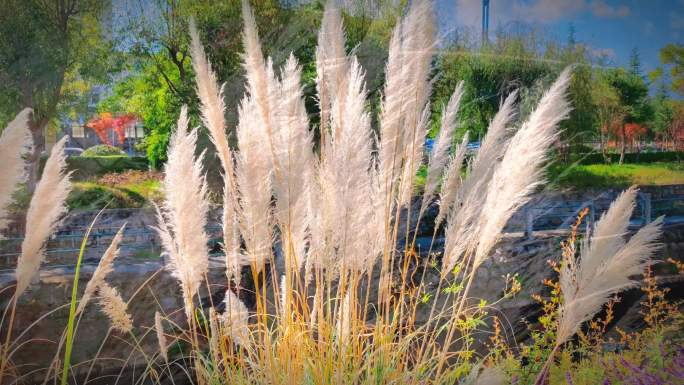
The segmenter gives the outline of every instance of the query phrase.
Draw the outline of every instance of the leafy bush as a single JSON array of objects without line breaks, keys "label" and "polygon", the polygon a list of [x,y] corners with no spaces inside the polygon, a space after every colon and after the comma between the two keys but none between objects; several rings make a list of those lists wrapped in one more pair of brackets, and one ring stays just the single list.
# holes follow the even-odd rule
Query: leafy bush
[{"label": "leafy bush", "polygon": [[104,144],[99,144],[101,145],[96,145],[89,148],[84,151],[81,156],[84,157],[89,157],[110,156],[124,156],[127,154],[119,148],[110,145]]},{"label": "leafy bush", "polygon": [[[134,157],[115,155],[111,156],[75,157],[66,158],[67,168],[72,174],[73,179],[82,181],[92,179],[110,173],[114,173],[123,172],[127,170],[136,170],[145,171],[149,169],[147,159],[143,157]],[[41,174],[47,157],[41,158],[40,168]]]}]

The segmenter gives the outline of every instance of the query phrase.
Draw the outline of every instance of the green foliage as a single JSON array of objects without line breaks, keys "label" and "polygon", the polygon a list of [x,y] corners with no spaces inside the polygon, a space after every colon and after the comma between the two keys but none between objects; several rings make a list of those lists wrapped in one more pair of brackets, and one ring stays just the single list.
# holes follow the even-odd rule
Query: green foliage
[{"label": "green foliage", "polygon": [[[193,0],[184,2],[164,1],[160,2],[161,26],[139,19],[126,26],[134,35],[131,51],[125,69],[130,74],[113,85],[113,94],[98,104],[98,111],[132,112],[141,118],[145,132],[145,140],[137,147],[145,153],[152,168],[160,168],[165,160],[169,138],[182,105],[188,104],[192,126],[200,124],[194,87],[194,76],[189,55],[187,18],[195,17],[202,42],[220,81],[225,82],[226,116],[230,127],[235,121],[237,103],[244,92],[240,54],[242,50],[242,18],[240,1],[213,2]],[[301,5],[287,6],[275,0],[252,3],[265,56],[271,57],[277,69],[292,51],[301,64],[306,107],[312,117],[316,116],[318,106],[315,97],[315,47],[324,2],[313,2]],[[389,2],[382,2],[382,17],[371,17],[362,13],[343,15],[347,34],[348,50],[356,49],[367,74],[369,88],[373,99],[378,100],[378,91],[381,87],[384,57],[394,21],[403,5],[394,6]],[[315,118],[311,121],[314,126],[318,123]]]},{"label": "green foliage", "polygon": [[0,15],[0,77],[3,81],[3,86],[0,90],[0,126],[4,127],[7,121],[23,107],[33,107],[36,122],[45,123],[51,121],[59,112],[68,113],[75,106],[84,104],[86,92],[90,89],[93,81],[103,81],[109,78],[111,72],[120,62],[112,52],[112,43],[104,39],[99,16],[106,8],[107,2],[100,0],[72,0],[66,6],[63,2],[32,0],[8,0],[2,3],[4,11]]},{"label": "green foliage", "polygon": [[[148,170],[148,164],[146,158],[122,156],[115,155],[115,156],[72,157],[67,158],[67,169],[71,174],[73,180],[83,180],[113,172],[122,172],[128,170]],[[40,162],[39,169],[41,173],[47,158],[43,157]]]},{"label": "green foliage", "polygon": [[653,113],[651,106],[648,102],[648,96],[649,88],[644,78],[634,73],[628,72],[621,68],[608,70],[606,74],[608,83],[616,90],[620,103],[624,107],[625,115],[625,122],[643,123],[648,122],[651,118]]},{"label": "green foliage", "polygon": [[[159,62],[152,62],[144,63],[139,73],[131,75],[115,85],[111,96],[101,102],[98,106],[99,111],[115,111],[134,112],[142,121],[146,136],[142,145],[146,153],[151,166],[158,168],[166,158],[166,149],[170,133],[175,125],[175,117],[178,116],[183,99],[173,92],[167,84],[165,79],[180,80],[180,74],[167,59],[157,54]],[[161,72],[156,65],[162,65],[166,66],[166,72]],[[192,86],[188,83],[183,86],[188,89]],[[190,64],[188,60],[186,66],[188,71]]]},{"label": "green foliage", "polygon": [[83,157],[88,157],[109,156],[126,156],[125,152],[118,148],[110,145],[102,144],[100,145],[93,146],[85,150],[81,155]]},{"label": "green foliage", "polygon": [[653,120],[652,118],[651,127],[654,132],[661,134],[666,133],[672,125],[674,117],[675,102],[668,97],[666,86],[664,82],[661,82],[657,92],[655,96],[652,100]]},{"label": "green foliage", "polygon": [[672,80],[671,88],[681,96],[684,96],[684,46],[679,44],[671,43],[660,50],[660,61],[664,64],[670,66],[670,73]]},{"label": "green foliage", "polygon": [[433,106],[440,106],[446,103],[457,83],[461,80],[465,81],[465,91],[460,110],[459,117],[460,121],[459,136],[466,130],[471,131],[471,137],[475,138],[485,133],[489,123],[498,109],[501,101],[516,88],[529,88],[534,87],[537,80],[555,72],[558,68],[551,68],[547,63],[529,59],[523,56],[515,57],[502,56],[506,52],[484,52],[480,55],[476,55],[469,51],[457,49],[442,54],[438,59],[437,65],[441,75],[437,80],[434,86]]}]

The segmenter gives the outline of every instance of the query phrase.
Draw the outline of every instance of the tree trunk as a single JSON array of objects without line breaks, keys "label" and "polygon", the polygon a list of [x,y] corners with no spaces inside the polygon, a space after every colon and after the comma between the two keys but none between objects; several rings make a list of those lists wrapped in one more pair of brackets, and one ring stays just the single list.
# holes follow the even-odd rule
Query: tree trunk
[{"label": "tree trunk", "polygon": [[609,158],[607,153],[606,136],[603,132],[601,132],[600,137],[600,150],[603,157],[604,161],[606,164],[610,163],[610,158]]},{"label": "tree trunk", "polygon": [[33,116],[29,121],[29,129],[31,133],[33,142],[33,148],[31,153],[28,158],[27,187],[29,195],[33,195],[39,176],[39,164],[41,155],[45,148],[45,128],[49,122],[56,114],[59,101],[61,97],[61,91],[66,71],[66,65],[59,71],[59,78],[44,110],[37,114],[32,91],[32,87],[24,87],[23,92],[24,108],[33,108]]},{"label": "tree trunk", "polygon": [[39,166],[41,154],[45,149],[45,138],[44,131],[47,119],[43,118],[38,120],[31,119],[29,122],[29,129],[31,133],[33,144],[32,150],[28,158],[27,187],[28,192],[31,196],[35,189],[39,176]]},{"label": "tree trunk", "polygon": [[626,147],[626,135],[624,125],[623,125],[621,129],[621,143],[620,154],[619,163],[621,166],[624,162],[625,153]]}]

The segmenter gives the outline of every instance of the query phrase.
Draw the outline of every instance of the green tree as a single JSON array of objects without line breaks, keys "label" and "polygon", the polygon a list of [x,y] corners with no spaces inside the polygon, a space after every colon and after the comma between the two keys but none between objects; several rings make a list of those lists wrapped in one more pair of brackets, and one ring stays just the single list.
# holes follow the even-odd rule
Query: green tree
[{"label": "green tree", "polygon": [[662,63],[670,67],[671,86],[672,90],[681,96],[684,96],[684,46],[671,43],[660,50],[659,56]]},{"label": "green tree", "polygon": [[656,134],[662,137],[667,136],[669,128],[672,124],[674,117],[673,102],[669,97],[667,90],[667,86],[665,82],[661,81],[655,94],[652,100],[653,119],[652,117],[651,127]]},{"label": "green tree", "polygon": [[[242,20],[240,0],[157,0],[153,2],[138,0],[140,12],[159,16],[153,19],[136,16],[125,25],[132,40],[128,56],[127,75],[115,85],[113,95],[101,103],[98,109],[137,113],[143,121],[147,133],[143,145],[152,165],[157,167],[164,163],[168,138],[182,105],[189,105],[190,117],[197,117],[197,100],[194,89],[194,79],[188,47],[188,19],[194,16],[202,40],[220,82],[225,83],[226,117],[230,128],[237,120],[237,105],[244,92],[244,81],[240,55],[242,51]],[[272,58],[276,72],[292,51],[303,67],[303,79],[307,110],[315,117],[318,107],[315,97],[315,49],[324,1],[316,1],[301,5],[291,5],[275,0],[252,2],[265,56]],[[388,1],[381,3],[382,9],[381,16],[365,14],[364,8],[343,14],[349,51],[354,49],[366,71],[371,97],[377,97],[382,81],[384,57],[387,43],[400,6],[395,7]],[[200,145],[208,145],[208,139],[201,137]],[[213,157],[207,157],[207,162],[214,162]]]},{"label": "green tree", "polygon": [[3,86],[0,91],[0,126],[4,126],[7,120],[23,108],[32,108],[34,112],[29,127],[33,137],[34,147],[30,157],[29,190],[33,189],[37,176],[37,161],[45,146],[45,130],[49,122],[55,118],[62,102],[75,96],[68,91],[74,91],[73,82],[101,78],[107,75],[108,53],[111,46],[104,38],[99,18],[106,9],[104,0],[6,0],[3,4],[3,11],[0,15],[0,76]]},{"label": "green tree", "polygon": [[[459,113],[460,125],[460,134],[469,129],[472,138],[485,134],[490,121],[498,110],[501,102],[511,92],[517,89],[534,87],[537,80],[551,73],[558,72],[558,68],[554,67],[543,61],[531,60],[525,46],[519,41],[512,41],[506,46],[497,38],[496,43],[501,45],[490,44],[479,53],[458,47],[446,50],[437,60],[437,68],[440,75],[434,84],[433,106],[445,105],[449,96],[459,81],[464,80],[464,95]],[[440,114],[436,109],[435,114]]]},{"label": "green tree", "polygon": [[568,118],[561,123],[561,139],[564,145],[560,148],[566,150],[561,153],[564,160],[568,159],[569,152],[581,145],[586,141],[595,137],[596,117],[595,107],[592,102],[592,81],[593,71],[589,54],[585,45],[577,44],[574,39],[574,28],[572,28],[566,45],[558,56],[563,67],[571,66],[573,75],[568,90],[568,95],[572,108]]},{"label": "green tree", "polygon": [[605,160],[608,160],[606,149],[607,136],[613,127],[619,124],[621,125],[625,114],[625,109],[621,103],[619,94],[612,84],[606,71],[597,71],[593,77],[593,85],[591,89],[591,94],[592,104],[596,109],[596,120],[598,124],[598,129],[600,137],[600,147]]},{"label": "green tree", "polygon": [[643,124],[648,122],[652,119],[653,113],[652,107],[648,99],[649,86],[642,76],[626,71],[622,68],[607,71],[608,82],[616,91],[624,111],[623,119],[618,128],[618,136],[620,140],[620,164],[623,164],[626,145],[626,140],[625,123],[636,123]]},{"label": "green tree", "polygon": [[[158,168],[166,158],[166,150],[170,134],[175,124],[180,108],[184,101],[168,84],[183,84],[180,80],[180,72],[174,64],[162,57],[149,62],[143,63],[141,67],[121,81],[114,85],[112,95],[101,101],[98,107],[99,112],[109,111],[118,112],[133,112],[140,118],[143,123],[146,134],[142,146],[152,166]],[[184,70],[190,71],[190,62],[186,61]],[[159,70],[159,65],[163,65],[163,72]]]},{"label": "green tree", "polygon": [[630,62],[629,64],[630,74],[636,76],[640,76],[642,75],[641,66],[641,61],[639,52],[637,47],[634,47],[631,52],[630,55]]}]

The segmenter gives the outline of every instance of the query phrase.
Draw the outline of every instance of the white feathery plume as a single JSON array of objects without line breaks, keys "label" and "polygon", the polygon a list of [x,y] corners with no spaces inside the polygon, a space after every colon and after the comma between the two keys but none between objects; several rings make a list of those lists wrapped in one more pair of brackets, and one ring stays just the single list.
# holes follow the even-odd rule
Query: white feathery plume
[{"label": "white feathery plume", "polygon": [[162,322],[162,318],[160,313],[157,310],[155,313],[155,329],[158,341],[159,349],[160,349],[160,353],[166,362],[168,362],[168,355],[167,348],[168,350],[168,345],[167,341]]},{"label": "white feathery plume", "polygon": [[321,161],[314,174],[314,183],[311,184],[312,190],[310,197],[310,237],[305,266],[305,283],[310,282],[314,268],[332,267],[334,264],[334,254],[333,231],[335,227],[334,223],[336,210],[335,191],[335,185],[330,183],[332,176],[327,175],[330,171],[325,160],[328,156],[327,155],[322,157]]},{"label": "white feathery plume", "polygon": [[225,312],[221,315],[221,319],[223,327],[229,334],[235,343],[246,348],[250,348],[250,334],[248,324],[248,319],[249,315],[247,307],[244,304],[232,291],[227,290],[224,300],[225,306]]},{"label": "white feathery plume", "polygon": [[404,125],[404,140],[409,143],[414,136],[413,127],[420,125],[420,120],[428,102],[431,89],[431,84],[429,80],[431,68],[432,53],[436,43],[435,36],[435,24],[431,1],[425,0],[413,1],[406,16],[401,22],[402,52],[404,63],[402,70],[404,79],[410,81],[406,84],[408,93],[405,97],[403,108],[406,114]]},{"label": "white feathery plume", "polygon": [[22,251],[17,263],[16,274],[17,283],[15,296],[19,297],[27,288],[31,280],[36,274],[44,258],[45,242],[58,226],[62,215],[67,209],[65,203],[71,188],[71,184],[69,178],[70,174],[65,172],[66,166],[66,160],[64,149],[68,137],[65,136],[53,146],[51,153],[46,163],[40,180],[36,186],[26,217],[26,233],[22,245]]},{"label": "white feathery plume", "polygon": [[457,148],[455,154],[449,160],[445,171],[440,190],[439,209],[438,215],[435,220],[435,228],[438,228],[455,202],[461,183],[461,172],[465,158],[470,133],[466,132],[463,137],[461,143]]},{"label": "white feathery plume", "polygon": [[123,238],[123,233],[126,225],[124,223],[118,231],[112,240],[109,246],[104,253],[99,262],[97,267],[93,273],[85,288],[84,293],[75,314],[80,314],[85,308],[96,291],[98,287],[105,283],[105,278],[113,269],[113,264],[114,260],[119,254],[119,247],[120,243]]},{"label": "white feathery plume", "polygon": [[557,124],[568,116],[570,107],[566,99],[566,91],[571,79],[571,70],[568,68],[563,71],[555,82],[542,98],[536,109],[511,140],[501,162],[492,176],[481,215],[482,221],[478,236],[479,240],[475,254],[473,269],[476,269],[499,239],[504,226],[513,213],[527,202],[534,189],[542,183],[543,163],[548,157],[549,148],[558,136]]},{"label": "white feathery plume", "polygon": [[401,49],[401,22],[399,22],[393,32],[389,45],[388,57],[385,70],[385,77],[384,94],[381,107],[380,121],[379,166],[379,180],[382,198],[382,208],[385,213],[384,217],[388,217],[393,210],[395,202],[394,196],[397,182],[401,174],[403,139],[403,101],[408,87],[405,85],[402,72],[403,60]]},{"label": "white feathery plume", "polygon": [[240,276],[239,271],[241,258],[239,254],[240,242],[237,223],[235,182],[233,158],[229,145],[224,116],[225,106],[223,95],[223,86],[219,86],[216,76],[204,51],[193,18],[190,22],[191,50],[193,68],[196,74],[197,92],[200,99],[202,120],[209,132],[212,142],[216,148],[224,173],[222,229],[223,233],[223,245],[226,261],[226,271],[229,281],[232,277],[239,285]]},{"label": "white feathery plume", "polygon": [[127,333],[131,331],[133,327],[132,321],[130,316],[127,312],[127,305],[116,289],[105,283],[99,286],[99,293],[98,302],[104,312],[110,320],[113,328],[122,332],[123,333]]},{"label": "white feathery plume", "polygon": [[479,150],[473,160],[472,168],[475,169],[481,165],[485,166],[493,161],[492,160],[502,156],[502,143],[506,143],[506,134],[510,124],[516,116],[515,103],[519,92],[515,90],[508,95],[501,105],[497,113],[488,126],[487,134],[483,139]]},{"label": "white feathery plume", "polygon": [[421,207],[422,209],[431,200],[441,180],[445,165],[449,159],[449,154],[456,125],[456,118],[464,90],[464,84],[461,80],[443,110],[441,118],[439,134],[432,150],[428,164],[427,175]]},{"label": "white feathery plume", "polygon": [[[264,131],[269,142],[270,157],[274,157],[275,151],[273,140],[274,130],[275,111],[277,104],[277,99],[279,86],[273,71],[273,67],[270,57],[267,62],[263,56],[256,26],[256,22],[250,6],[248,0],[242,0],[242,14],[244,23],[243,40],[245,51],[243,58],[243,68],[245,69],[247,85],[246,84],[247,93],[255,104],[255,108],[254,112],[260,116]],[[251,115],[249,119],[254,119]]]},{"label": "white feathery plume", "polygon": [[[631,186],[617,197],[613,202],[607,211],[603,213],[601,217],[596,223],[591,234],[592,241],[583,243],[581,252],[582,258],[582,270],[578,271],[579,276],[577,277],[579,286],[586,286],[594,276],[594,272],[598,269],[608,256],[615,255],[623,246],[625,242],[624,237],[628,232],[629,220],[635,207],[635,201],[638,191],[636,186]],[[586,277],[581,274],[588,274]]]},{"label": "white feathery plume", "polygon": [[487,182],[483,180],[477,182],[472,185],[472,193],[466,194],[461,199],[459,196],[447,216],[445,235],[445,249],[443,261],[444,265],[443,274],[449,273],[466,253],[470,250],[477,241],[478,237],[477,228],[478,220],[482,210],[485,199],[482,195],[475,192],[486,191]]},{"label": "white feathery plume", "polygon": [[[514,110],[514,103],[518,92],[513,92],[506,99],[490,124],[481,146],[470,165],[468,174],[463,182],[453,179],[445,181],[445,186],[448,190],[442,190],[442,201],[440,205],[439,223],[447,219],[445,251],[445,273],[449,272],[466,251],[474,248],[478,240],[478,221],[487,197],[487,190],[494,171],[499,163],[508,145],[506,138],[506,129],[515,115]],[[465,154],[467,143],[462,143],[460,150]],[[451,178],[456,178],[456,174],[450,174]],[[454,186],[458,187],[455,191]]]},{"label": "white feathery plume", "polygon": [[344,90],[348,65],[348,61],[345,50],[345,34],[339,7],[334,0],[327,0],[321,23],[321,28],[318,35],[318,42],[316,52],[316,66],[317,72],[316,83],[320,107],[320,130],[324,136],[329,128],[330,112],[331,105],[340,91]]},{"label": "white feathery plume", "polygon": [[422,147],[414,144],[422,134],[425,111],[428,102],[431,85],[428,80],[431,66],[432,51],[435,45],[433,15],[430,1],[413,1],[407,14],[396,26],[391,39],[387,64],[385,89],[380,120],[379,171],[380,194],[387,216],[392,212],[395,202],[394,196],[398,179],[403,177],[402,190],[399,194],[400,204],[408,202],[407,195],[412,195],[414,172],[420,165],[415,156],[422,153]]},{"label": "white feathery plume", "polygon": [[277,129],[274,136],[276,155],[278,159],[276,163],[280,165],[279,178],[274,178],[274,191],[276,198],[276,214],[284,247],[292,248],[296,271],[300,270],[304,262],[309,226],[309,214],[308,214],[315,162],[312,145],[312,135],[309,129],[309,123],[304,104],[302,88],[300,83],[301,69],[292,53],[283,67],[277,119]]},{"label": "white feathery plume", "polygon": [[609,299],[615,293],[637,285],[630,277],[642,274],[647,266],[651,264],[650,258],[662,245],[656,241],[662,234],[663,216],[643,227],[626,242],[625,238],[630,218],[634,208],[637,191],[635,187],[631,187],[620,195],[613,203],[609,209],[595,225],[591,237],[582,244],[579,260],[574,260],[572,256],[567,256],[561,269],[560,280],[563,302],[560,311],[556,345],[561,345],[577,332],[582,323],[593,317]]},{"label": "white feathery plume", "polygon": [[347,88],[342,97],[336,100],[335,104],[344,100],[344,108],[340,111],[334,103],[331,112],[333,131],[337,130],[336,126],[343,126],[339,135],[332,138],[329,155],[323,159],[321,171],[323,200],[324,224],[332,227],[321,231],[328,231],[332,238],[334,248],[340,255],[339,261],[345,269],[364,270],[375,260],[375,255],[367,255],[371,234],[366,230],[373,222],[374,208],[372,204],[370,178],[372,140],[369,114],[364,109],[366,93],[364,81],[364,73],[355,57],[351,57]]},{"label": "white feathery plume", "polygon": [[428,124],[430,111],[428,103],[425,107],[418,123],[413,131],[412,136],[405,138],[406,147],[405,151],[399,195],[399,206],[403,206],[407,204],[413,195],[415,183],[415,177],[419,170],[423,162],[424,147],[425,141],[428,131]]},{"label": "white feathery plume", "polygon": [[507,129],[516,115],[515,108],[515,102],[517,98],[518,92],[514,91],[508,95],[502,104],[499,110],[489,125],[480,147],[470,164],[468,176],[463,183],[461,196],[471,194],[478,194],[484,197],[486,191],[477,191],[472,188],[477,185],[486,188],[508,145]]},{"label": "white feathery plume", "polygon": [[7,207],[12,199],[12,195],[23,180],[25,176],[24,169],[25,163],[21,156],[27,151],[31,144],[31,135],[28,129],[28,121],[32,112],[31,108],[26,108],[19,113],[8,125],[2,132],[0,136],[0,151],[3,165],[0,169],[0,233],[9,225],[6,215]]},{"label": "white feathery plume", "polygon": [[246,96],[238,108],[239,123],[237,129],[237,137],[240,150],[237,156],[236,171],[237,183],[240,196],[240,212],[239,221],[241,233],[245,243],[246,253],[241,264],[255,263],[258,270],[262,269],[264,265],[271,255],[273,240],[271,199],[272,201],[271,174],[271,163],[263,147],[264,127],[258,113],[258,106],[252,97]]},{"label": "white feathery plume", "polygon": [[169,267],[173,276],[179,280],[183,293],[185,309],[189,322],[192,317],[193,307],[192,301],[208,269],[208,236],[204,229],[207,223],[208,203],[206,198],[207,188],[202,166],[204,153],[195,158],[197,129],[188,132],[187,108],[183,105],[176,129],[170,140],[167,162],[165,166],[165,176],[162,187],[165,197],[162,209],[157,208],[159,225],[157,229],[161,239],[165,254],[169,257]]},{"label": "white feathery plume", "polygon": [[202,121],[209,131],[211,139],[216,149],[227,179],[232,178],[233,163],[227,135],[224,115],[225,107],[223,96],[223,86],[219,86],[216,75],[212,69],[211,64],[206,56],[199,37],[195,24],[194,19],[190,19],[190,29],[192,62],[193,68],[196,74],[196,88],[201,104],[201,113]]}]

